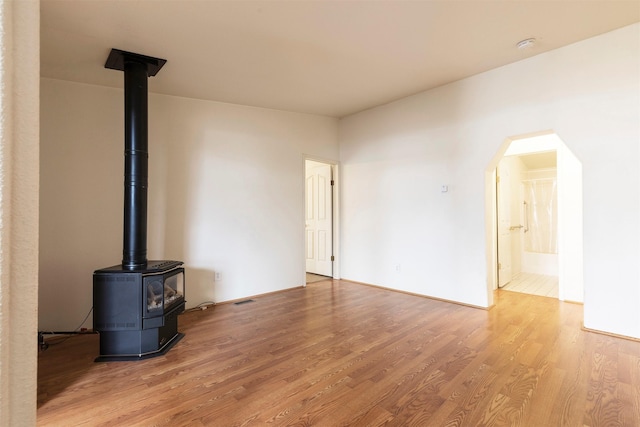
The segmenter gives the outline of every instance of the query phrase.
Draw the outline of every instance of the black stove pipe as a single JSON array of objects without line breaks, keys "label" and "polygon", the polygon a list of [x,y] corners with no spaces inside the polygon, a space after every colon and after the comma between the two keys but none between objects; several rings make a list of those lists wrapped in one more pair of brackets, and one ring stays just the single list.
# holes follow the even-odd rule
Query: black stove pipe
[{"label": "black stove pipe", "polygon": [[105,68],[124,71],[125,125],[125,140],[124,207],[123,236],[123,254],[122,265],[123,269],[134,270],[147,268],[147,198],[148,176],[148,77],[155,76],[166,62],[166,60],[124,51],[116,49],[112,49],[105,64]]},{"label": "black stove pipe", "polygon": [[125,147],[124,206],[123,253],[122,264],[124,268],[133,269],[145,268],[147,263],[147,199],[148,177],[148,113],[147,64],[133,60],[125,60],[124,68],[125,82],[124,87],[125,109]]}]

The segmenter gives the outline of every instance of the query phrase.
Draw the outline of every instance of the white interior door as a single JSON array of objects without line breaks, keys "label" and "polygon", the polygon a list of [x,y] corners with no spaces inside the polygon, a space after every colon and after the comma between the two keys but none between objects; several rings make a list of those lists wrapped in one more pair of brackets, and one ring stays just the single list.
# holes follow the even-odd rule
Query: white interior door
[{"label": "white interior door", "polygon": [[307,160],[305,164],[305,197],[306,227],[305,231],[306,263],[306,272],[327,276],[332,276],[332,172],[331,165]]},{"label": "white interior door", "polygon": [[511,214],[510,173],[508,168],[498,166],[497,182],[497,228],[498,234],[497,238],[498,242],[498,287],[503,287],[512,280],[511,257]]}]

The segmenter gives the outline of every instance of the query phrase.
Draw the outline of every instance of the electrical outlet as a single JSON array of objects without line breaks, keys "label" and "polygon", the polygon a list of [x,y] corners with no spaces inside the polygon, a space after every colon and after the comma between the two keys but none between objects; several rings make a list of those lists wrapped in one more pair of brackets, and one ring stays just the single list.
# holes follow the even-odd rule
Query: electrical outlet
[{"label": "electrical outlet", "polygon": [[216,271],[214,275],[214,281],[216,281],[217,282],[222,280],[221,273],[217,271]]},{"label": "electrical outlet", "polygon": [[396,263],[395,268],[396,273],[400,273],[401,271],[401,264],[397,264]]}]

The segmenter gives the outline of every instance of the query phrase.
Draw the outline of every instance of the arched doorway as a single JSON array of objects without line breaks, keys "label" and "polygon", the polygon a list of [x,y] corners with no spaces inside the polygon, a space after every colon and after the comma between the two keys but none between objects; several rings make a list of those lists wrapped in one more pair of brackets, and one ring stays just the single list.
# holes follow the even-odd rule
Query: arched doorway
[{"label": "arched doorway", "polygon": [[[529,263],[526,269],[531,270],[532,264],[547,273],[556,271],[558,280],[557,299],[579,302],[583,302],[582,227],[582,167],[580,162],[558,136],[553,131],[540,134],[507,138],[491,161],[486,173],[486,218],[488,289],[492,302],[492,291],[508,282],[508,276],[516,270],[523,271],[523,260]],[[551,152],[555,161],[554,177],[531,174],[524,175],[520,172],[510,172],[509,178],[512,186],[518,184],[522,192],[512,197],[503,197],[501,208],[499,196],[501,178],[497,171],[503,158],[517,156],[529,156],[535,153],[548,153],[537,157],[537,162],[549,162]],[[550,213],[550,220],[558,221],[553,225],[544,219],[535,226],[532,216],[543,214],[549,202],[540,200],[537,206],[533,206],[530,196],[525,197],[525,189],[533,184],[540,186],[538,198],[543,198],[557,191],[557,202],[553,202],[555,211]],[[508,256],[503,256],[509,249],[522,248],[515,263],[511,263]],[[500,218],[499,209],[505,209],[504,203],[510,203],[512,215]],[[533,234],[532,225],[543,229],[536,232],[543,235],[542,240],[532,243]],[[529,194],[536,190],[528,189]],[[505,258],[510,265],[505,265]],[[553,192],[548,190],[553,187]]]}]

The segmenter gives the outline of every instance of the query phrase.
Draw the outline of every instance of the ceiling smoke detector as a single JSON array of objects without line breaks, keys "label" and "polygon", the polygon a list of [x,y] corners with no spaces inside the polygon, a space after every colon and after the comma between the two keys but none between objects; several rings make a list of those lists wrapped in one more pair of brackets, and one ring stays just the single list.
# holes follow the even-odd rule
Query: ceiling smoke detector
[{"label": "ceiling smoke detector", "polygon": [[536,42],[536,38],[529,38],[519,41],[516,45],[516,46],[519,50],[523,50],[530,49],[534,46]]}]

